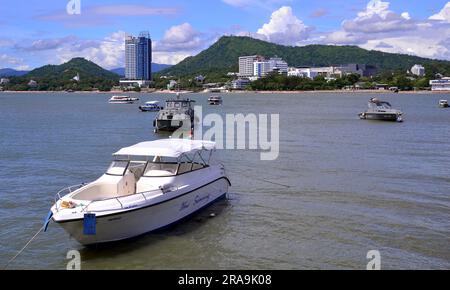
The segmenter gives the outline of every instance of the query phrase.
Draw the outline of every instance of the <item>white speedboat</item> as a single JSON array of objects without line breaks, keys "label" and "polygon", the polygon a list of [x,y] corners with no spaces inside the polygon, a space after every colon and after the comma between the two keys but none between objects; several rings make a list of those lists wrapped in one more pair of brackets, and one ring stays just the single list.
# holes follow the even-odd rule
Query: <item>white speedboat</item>
[{"label": "white speedboat", "polygon": [[444,108],[450,107],[449,106],[448,101],[446,100],[440,100],[439,103],[439,107]]},{"label": "white speedboat", "polygon": [[148,101],[150,102],[146,102],[144,105],[140,106],[139,105],[139,109],[143,112],[155,112],[161,110],[162,108],[163,107],[159,106],[159,102],[157,101]]},{"label": "white speedboat", "polygon": [[138,98],[126,96],[112,96],[109,101],[109,103],[114,104],[131,104],[140,99]]},{"label": "white speedboat", "polygon": [[364,112],[360,113],[359,114],[360,119],[375,120],[389,121],[393,121],[402,122],[403,120],[403,113],[399,110],[392,108],[390,103],[384,101],[380,101],[380,100],[376,98],[372,98],[368,103],[369,109]]},{"label": "white speedboat", "polygon": [[218,105],[222,103],[222,98],[219,96],[212,96],[208,98],[208,103],[211,105]]},{"label": "white speedboat", "polygon": [[164,139],[155,141],[144,142],[124,148],[113,154],[114,160],[106,173],[96,180],[88,184],[69,187],[59,192],[56,196],[47,223],[51,219],[60,225],[75,239],[81,244],[86,245],[123,240],[165,227],[181,220],[222,197],[226,196],[230,183],[225,173],[224,165],[210,165],[209,161],[215,146],[214,142],[197,140],[175,139]]}]

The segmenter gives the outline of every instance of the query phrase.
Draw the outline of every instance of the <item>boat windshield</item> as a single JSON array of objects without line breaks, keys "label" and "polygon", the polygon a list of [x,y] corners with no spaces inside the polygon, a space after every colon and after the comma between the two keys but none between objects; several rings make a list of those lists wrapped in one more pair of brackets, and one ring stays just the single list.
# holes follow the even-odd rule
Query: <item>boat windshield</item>
[{"label": "boat windshield", "polygon": [[119,176],[123,176],[128,166],[129,162],[130,161],[121,161],[115,160],[117,161],[113,161],[106,173],[106,174],[110,175]]},{"label": "boat windshield", "polygon": [[153,160],[148,162],[145,168],[143,176],[146,177],[156,177],[173,176],[177,174],[178,164],[177,159],[175,158],[163,157],[156,156],[152,159]]},{"label": "boat windshield", "polygon": [[374,108],[381,109],[379,108],[386,109],[390,109],[391,107],[390,103],[386,102],[369,102],[369,108]]}]

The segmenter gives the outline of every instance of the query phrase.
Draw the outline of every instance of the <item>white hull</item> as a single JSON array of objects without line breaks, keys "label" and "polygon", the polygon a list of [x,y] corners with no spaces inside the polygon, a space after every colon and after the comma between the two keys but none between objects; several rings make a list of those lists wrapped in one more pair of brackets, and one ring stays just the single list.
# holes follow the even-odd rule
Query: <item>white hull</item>
[{"label": "white hull", "polygon": [[78,219],[70,221],[62,221],[58,222],[70,235],[80,243],[85,245],[116,241],[131,238],[137,236],[165,227],[183,219],[220,198],[225,196],[228,190],[229,182],[226,177],[222,177],[214,181],[191,191],[181,192],[176,196],[170,197],[166,201],[162,201],[152,204],[152,203],[139,207],[117,213],[103,215],[99,214],[96,218],[96,235],[83,235],[83,219]]}]

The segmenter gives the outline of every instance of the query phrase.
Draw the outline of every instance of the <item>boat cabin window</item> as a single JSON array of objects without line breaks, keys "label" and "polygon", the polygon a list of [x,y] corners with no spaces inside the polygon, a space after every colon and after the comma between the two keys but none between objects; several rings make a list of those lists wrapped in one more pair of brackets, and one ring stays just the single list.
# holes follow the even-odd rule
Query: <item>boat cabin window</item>
[{"label": "boat cabin window", "polygon": [[176,158],[172,158],[155,156],[152,160],[148,162],[145,168],[143,177],[156,177],[173,176],[177,174],[178,164]]},{"label": "boat cabin window", "polygon": [[113,161],[105,174],[117,176],[122,176],[124,175],[126,170],[128,167],[129,161],[123,161],[115,160],[117,161]]}]

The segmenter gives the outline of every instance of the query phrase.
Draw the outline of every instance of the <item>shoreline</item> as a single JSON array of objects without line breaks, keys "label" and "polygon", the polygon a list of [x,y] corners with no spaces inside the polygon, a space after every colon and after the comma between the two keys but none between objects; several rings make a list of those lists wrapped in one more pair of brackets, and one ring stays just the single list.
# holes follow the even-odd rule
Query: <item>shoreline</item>
[{"label": "shoreline", "polygon": [[414,91],[400,91],[397,93],[387,90],[330,90],[298,91],[241,91],[219,92],[205,92],[201,91],[197,92],[191,91],[179,91],[157,90],[155,91],[143,91],[139,92],[131,91],[111,91],[107,92],[99,91],[76,91],[72,92],[60,91],[0,91],[0,96],[2,93],[21,94],[48,94],[52,93],[59,94],[65,93],[63,94],[174,94],[178,93],[183,94],[203,94],[207,95],[222,94],[293,94],[320,94],[324,93],[329,94],[331,93],[336,94],[383,94],[450,94],[450,91],[430,91],[426,90]]}]

